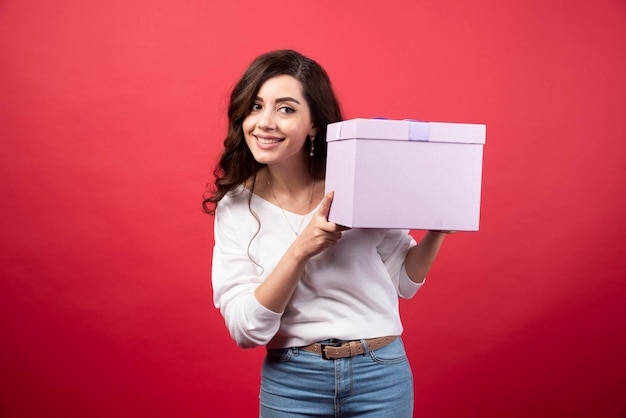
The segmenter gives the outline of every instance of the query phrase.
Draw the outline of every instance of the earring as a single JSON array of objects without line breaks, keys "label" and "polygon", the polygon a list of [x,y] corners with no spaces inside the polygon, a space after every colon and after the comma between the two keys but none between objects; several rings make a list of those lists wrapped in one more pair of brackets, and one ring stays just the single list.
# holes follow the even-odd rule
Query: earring
[{"label": "earring", "polygon": [[313,157],[314,155],[314,142],[315,136],[313,135],[314,136],[310,136],[311,145],[310,152],[310,157]]}]

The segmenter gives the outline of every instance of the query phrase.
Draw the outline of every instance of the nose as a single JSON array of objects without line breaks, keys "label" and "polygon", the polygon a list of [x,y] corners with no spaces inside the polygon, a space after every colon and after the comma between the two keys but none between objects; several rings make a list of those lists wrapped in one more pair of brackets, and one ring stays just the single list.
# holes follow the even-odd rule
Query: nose
[{"label": "nose", "polygon": [[258,127],[263,130],[270,130],[276,127],[273,115],[272,108],[266,107],[259,116],[259,119],[257,123]]}]

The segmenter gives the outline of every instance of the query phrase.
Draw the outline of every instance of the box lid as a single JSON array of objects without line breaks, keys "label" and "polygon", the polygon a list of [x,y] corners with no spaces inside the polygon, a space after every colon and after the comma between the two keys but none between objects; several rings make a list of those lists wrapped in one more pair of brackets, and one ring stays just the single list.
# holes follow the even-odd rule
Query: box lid
[{"label": "box lid", "polygon": [[433,122],[427,122],[408,120],[371,119],[357,118],[329,124],[327,132],[327,141],[354,139],[404,140],[413,141],[461,143],[469,143],[484,144],[486,135],[486,125],[479,124]]}]

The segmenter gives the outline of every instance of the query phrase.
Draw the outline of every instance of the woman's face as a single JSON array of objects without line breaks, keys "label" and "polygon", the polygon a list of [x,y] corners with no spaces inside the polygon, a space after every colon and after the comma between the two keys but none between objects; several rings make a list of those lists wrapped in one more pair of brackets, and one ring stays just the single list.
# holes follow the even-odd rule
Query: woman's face
[{"label": "woman's face", "polygon": [[308,136],[316,134],[316,130],[312,124],[310,109],[302,94],[302,87],[300,82],[291,76],[287,75],[279,75],[267,80],[261,87],[251,107],[249,115],[244,119],[242,126],[247,144],[255,159],[262,164],[304,164],[306,157],[302,150],[304,144]]}]

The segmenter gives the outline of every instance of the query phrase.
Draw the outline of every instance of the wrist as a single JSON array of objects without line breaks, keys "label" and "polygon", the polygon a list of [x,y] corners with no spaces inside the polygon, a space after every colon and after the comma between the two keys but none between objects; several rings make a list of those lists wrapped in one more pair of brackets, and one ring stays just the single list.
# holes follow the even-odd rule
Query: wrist
[{"label": "wrist", "polygon": [[292,245],[287,251],[289,253],[289,257],[298,265],[305,265],[308,261],[311,256],[301,244],[300,246],[297,238],[296,240]]}]

